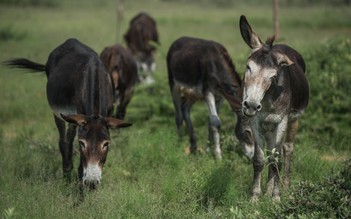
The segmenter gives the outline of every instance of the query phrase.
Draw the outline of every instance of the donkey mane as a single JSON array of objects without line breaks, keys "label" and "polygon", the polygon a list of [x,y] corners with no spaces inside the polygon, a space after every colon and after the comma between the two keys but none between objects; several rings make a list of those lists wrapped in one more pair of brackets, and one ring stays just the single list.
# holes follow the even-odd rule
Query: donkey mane
[{"label": "donkey mane", "polygon": [[224,58],[232,69],[234,73],[233,76],[234,76],[236,81],[238,82],[240,86],[242,85],[241,80],[241,79],[237,73],[236,75],[236,69],[234,64],[230,56],[226,50],[224,48],[222,52]]}]

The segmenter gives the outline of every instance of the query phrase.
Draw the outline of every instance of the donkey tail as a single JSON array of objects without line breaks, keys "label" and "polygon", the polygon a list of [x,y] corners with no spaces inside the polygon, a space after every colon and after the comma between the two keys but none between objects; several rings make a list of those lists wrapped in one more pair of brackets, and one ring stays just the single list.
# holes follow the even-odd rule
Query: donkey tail
[{"label": "donkey tail", "polygon": [[46,66],[42,64],[36,63],[27,59],[23,58],[17,58],[19,59],[14,59],[8,60],[2,63],[5,65],[12,68],[17,68],[29,70],[31,72],[43,72],[46,70]]}]

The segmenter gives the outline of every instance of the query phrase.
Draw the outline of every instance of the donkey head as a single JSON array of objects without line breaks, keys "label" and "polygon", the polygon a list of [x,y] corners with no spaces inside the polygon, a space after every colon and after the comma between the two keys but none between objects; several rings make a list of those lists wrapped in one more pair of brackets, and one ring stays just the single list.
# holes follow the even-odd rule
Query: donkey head
[{"label": "donkey head", "polygon": [[148,73],[153,72],[154,72],[156,68],[156,64],[154,58],[154,54],[152,53],[148,54],[141,54],[140,59],[139,57],[139,62],[141,70]]},{"label": "donkey head", "polygon": [[235,132],[236,136],[238,139],[245,155],[250,159],[252,159],[254,155],[254,141],[250,124],[249,118],[239,111],[237,114],[238,121],[235,128]]},{"label": "donkey head", "polygon": [[259,37],[252,29],[245,16],[240,16],[240,29],[242,37],[248,46],[252,49],[252,53],[247,62],[247,68],[244,74],[243,87],[243,113],[249,117],[253,116],[262,109],[261,101],[262,101],[267,91],[270,89],[271,85],[279,80],[279,72],[281,71],[282,67],[290,65],[294,63],[284,54],[274,50],[272,50],[272,45],[274,40],[274,36],[268,39],[266,43],[262,43]]},{"label": "donkey head", "polygon": [[80,158],[79,177],[82,181],[83,185],[88,186],[94,189],[100,183],[102,170],[107,157],[110,142],[110,138],[108,128],[121,128],[130,126],[132,124],[114,118],[97,116],[87,116],[78,114],[67,116],[61,115],[64,120],[68,122],[79,126],[78,133],[78,138],[80,149]]}]

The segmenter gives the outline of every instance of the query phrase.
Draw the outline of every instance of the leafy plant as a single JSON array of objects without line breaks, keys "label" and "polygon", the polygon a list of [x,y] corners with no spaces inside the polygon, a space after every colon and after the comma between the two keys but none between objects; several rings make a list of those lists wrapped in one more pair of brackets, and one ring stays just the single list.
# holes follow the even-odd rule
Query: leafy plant
[{"label": "leafy plant", "polygon": [[240,209],[236,206],[235,208],[233,207],[230,208],[230,212],[233,214],[233,218],[236,219],[241,219],[245,218],[243,214],[241,209]]},{"label": "leafy plant", "polygon": [[13,207],[11,208],[5,209],[3,213],[3,218],[5,219],[9,219],[13,217],[15,213],[14,209],[15,211],[15,208]]},{"label": "leafy plant", "polygon": [[[307,68],[307,77],[310,83],[310,101],[306,113],[301,121],[303,122],[302,128],[312,130],[312,134],[315,139],[321,146],[334,144],[339,149],[343,150],[347,149],[351,142],[351,136],[349,128],[351,124],[351,116],[348,111],[351,107],[351,100],[349,96],[351,89],[350,85],[351,81],[351,66],[347,64],[351,62],[351,38],[338,38],[332,40],[328,43],[317,47],[305,56]],[[320,138],[321,134],[325,138]]]},{"label": "leafy plant", "polygon": [[286,217],[311,218],[350,218],[351,216],[351,159],[345,162],[341,170],[327,177],[322,181],[318,183],[313,183],[308,181],[304,181],[293,187],[286,202],[282,203],[278,213],[280,218]]}]

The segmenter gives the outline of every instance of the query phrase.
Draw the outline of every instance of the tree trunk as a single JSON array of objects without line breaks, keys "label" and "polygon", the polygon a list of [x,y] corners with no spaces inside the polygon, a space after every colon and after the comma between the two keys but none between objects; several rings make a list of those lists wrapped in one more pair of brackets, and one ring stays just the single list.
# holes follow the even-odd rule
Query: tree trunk
[{"label": "tree trunk", "polygon": [[275,38],[278,39],[279,35],[279,28],[278,13],[278,0],[273,0],[273,16],[274,26],[274,30]]},{"label": "tree trunk", "polygon": [[122,0],[117,0],[116,17],[117,22],[116,29],[116,42],[118,43],[122,43],[120,38],[121,36],[121,27],[124,15],[124,1]]}]

